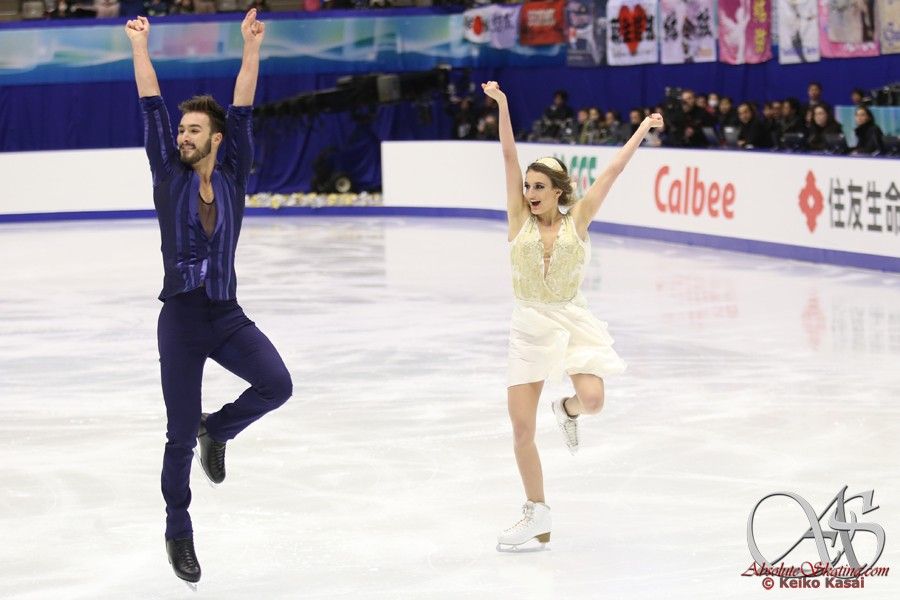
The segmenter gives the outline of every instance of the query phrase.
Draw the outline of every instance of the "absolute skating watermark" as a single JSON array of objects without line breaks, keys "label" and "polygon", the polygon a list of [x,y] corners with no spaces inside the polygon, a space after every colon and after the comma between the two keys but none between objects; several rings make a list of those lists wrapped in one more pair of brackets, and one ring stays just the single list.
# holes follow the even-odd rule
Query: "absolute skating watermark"
[{"label": "absolute skating watermark", "polygon": [[[753,562],[741,575],[745,577],[760,577],[762,587],[767,590],[775,588],[800,589],[862,589],[866,587],[866,579],[889,576],[889,566],[876,566],[884,550],[886,537],[883,527],[874,521],[859,521],[860,517],[879,509],[874,503],[874,489],[846,498],[846,484],[831,500],[821,513],[817,514],[809,502],[794,492],[776,492],[765,496],[758,501],[750,513],[747,524],[747,543]],[[757,512],[763,503],[775,497],[789,498],[801,507],[809,527],[799,538],[779,556],[771,560],[760,551],[755,524]],[[804,556],[797,556],[802,562],[792,564],[783,560],[798,548],[804,540],[814,540],[819,560],[803,560]],[[870,536],[867,542],[868,556],[860,557],[853,543],[858,533]],[[848,508],[848,502],[861,501],[859,515]],[[826,539],[832,548],[838,548],[836,556],[831,556]],[[823,518],[828,526],[823,528]]]}]

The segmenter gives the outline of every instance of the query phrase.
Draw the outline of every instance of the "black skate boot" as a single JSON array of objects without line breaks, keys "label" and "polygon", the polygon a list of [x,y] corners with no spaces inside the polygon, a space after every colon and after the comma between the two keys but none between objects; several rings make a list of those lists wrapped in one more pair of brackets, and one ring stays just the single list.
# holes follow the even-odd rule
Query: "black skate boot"
[{"label": "black skate boot", "polygon": [[195,553],[193,542],[193,538],[180,538],[182,539],[166,540],[166,548],[169,562],[172,566],[176,576],[185,581],[192,589],[196,589],[195,584],[201,579],[201,569]]},{"label": "black skate boot", "polygon": [[219,484],[223,482],[226,476],[225,465],[225,455],[226,443],[213,440],[208,434],[206,428],[206,420],[209,413],[203,413],[201,417],[201,421],[198,433],[199,461],[206,475],[212,484]]}]

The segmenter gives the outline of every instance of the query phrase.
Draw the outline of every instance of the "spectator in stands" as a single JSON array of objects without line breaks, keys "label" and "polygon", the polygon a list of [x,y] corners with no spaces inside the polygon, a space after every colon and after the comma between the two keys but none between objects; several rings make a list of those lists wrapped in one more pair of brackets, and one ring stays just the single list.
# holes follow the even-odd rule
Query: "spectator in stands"
[{"label": "spectator in stands", "polygon": [[564,131],[573,125],[575,114],[573,110],[568,104],[568,93],[564,90],[557,90],[554,94],[552,103],[544,112],[542,116],[542,137],[547,137],[559,139]]},{"label": "spectator in stands", "polygon": [[695,104],[700,108],[706,112],[710,113],[708,102],[708,96],[704,94],[697,94],[695,100]]},{"label": "spectator in stands", "polygon": [[477,132],[478,116],[473,108],[472,98],[466,97],[461,99],[453,115],[453,135],[454,139],[475,139]]},{"label": "spectator in stands", "polygon": [[728,96],[722,96],[718,104],[718,110],[716,115],[717,124],[720,130],[725,127],[737,127],[740,125],[737,113],[733,106],[732,98]]},{"label": "spectator in stands", "polygon": [[584,108],[578,110],[576,114],[575,125],[577,131],[580,132],[583,126],[588,120],[588,110]]},{"label": "spectator in stands", "polygon": [[499,139],[498,119],[495,114],[488,113],[479,120],[477,127],[477,139],[482,140],[495,140]]},{"label": "spectator in stands", "polygon": [[627,134],[629,139],[637,130],[644,119],[644,114],[642,108],[634,108],[629,111],[629,123],[627,127]]},{"label": "spectator in stands", "polygon": [[835,119],[831,107],[824,103],[820,103],[812,108],[813,115],[812,122],[809,127],[809,134],[808,145],[810,150],[817,151],[821,151],[828,150],[830,145],[824,136],[829,135],[837,135],[842,133],[842,129],[839,123]]},{"label": "spectator in stands", "polygon": [[822,87],[821,83],[815,81],[808,84],[807,95],[808,97],[807,108],[813,108],[822,103]]},{"label": "spectator in stands", "polygon": [[599,107],[590,107],[588,110],[588,118],[582,126],[578,136],[578,142],[581,144],[598,144],[601,133],[601,115]]},{"label": "spectator in stands", "polygon": [[714,92],[710,92],[708,95],[707,105],[707,111],[715,117],[718,113],[720,101],[720,97],[718,93]]},{"label": "spectator in stands", "polygon": [[94,11],[97,18],[114,18],[119,16],[120,12],[120,4],[118,0],[94,0]]},{"label": "spectator in stands", "polygon": [[144,0],[144,14],[149,17],[166,16],[169,12],[170,5],[168,0]]},{"label": "spectator in stands", "polygon": [[758,119],[755,108],[749,102],[743,102],[738,107],[736,113],[739,123],[738,142],[738,146],[745,149],[768,148],[772,147],[772,139],[768,129],[764,123]]},{"label": "spectator in stands", "polygon": [[68,18],[70,12],[68,2],[65,0],[58,0],[56,3],[54,8],[49,14],[50,17],[55,19]]},{"label": "spectator in stands", "polygon": [[785,135],[800,134],[806,137],[808,134],[801,110],[801,106],[799,100],[793,97],[788,97],[782,104],[782,115],[779,126],[779,145],[784,146]]},{"label": "spectator in stands", "polygon": [[621,121],[618,111],[607,110],[601,128],[600,144],[617,144],[621,138]]},{"label": "spectator in stands", "polygon": [[865,91],[860,88],[854,88],[851,92],[850,97],[850,101],[852,105],[858,106],[865,103],[866,96]]},{"label": "spectator in stands", "polygon": [[875,122],[872,112],[867,106],[858,105],[855,112],[857,146],[853,149],[852,154],[879,154],[884,150],[883,133]]},{"label": "spectator in stands", "polygon": [[169,14],[194,14],[196,11],[194,3],[194,0],[175,0],[170,9]]},{"label": "spectator in stands", "polygon": [[696,105],[695,96],[692,90],[684,89],[681,96],[680,107],[668,112],[666,121],[670,124],[670,135],[666,138],[669,145],[681,147],[693,147],[697,148],[706,147],[708,144],[702,128],[708,126],[713,126],[713,121],[710,115]]},{"label": "spectator in stands", "polygon": [[259,12],[269,12],[270,8],[266,0],[252,0],[246,7],[247,10],[254,8]]}]

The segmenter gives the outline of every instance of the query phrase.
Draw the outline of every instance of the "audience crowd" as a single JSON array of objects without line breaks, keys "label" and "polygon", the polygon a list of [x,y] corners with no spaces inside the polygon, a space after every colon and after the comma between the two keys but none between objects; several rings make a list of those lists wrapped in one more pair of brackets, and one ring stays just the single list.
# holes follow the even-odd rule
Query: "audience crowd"
[{"label": "audience crowd", "polygon": [[[853,126],[857,141],[855,146],[848,148],[841,125],[835,118],[833,108],[822,100],[822,85],[814,82],[809,84],[805,103],[794,97],[762,103],[746,100],[735,104],[732,98],[714,92],[699,94],[689,89],[669,88],[663,101],[656,106],[632,108],[624,121],[616,110],[603,111],[595,106],[575,110],[569,105],[566,90],[556,90],[551,103],[527,131],[521,131],[518,136],[529,141],[580,144],[617,145],[629,139],[645,116],[656,111],[665,116],[665,127],[654,130],[645,137],[643,144],[653,146],[698,148],[723,147],[739,149],[764,149],[821,152],[836,154],[900,154],[897,137],[885,136],[875,120],[862,90],[855,89],[848,100],[856,106]],[[463,132],[458,126],[454,130],[454,137],[464,139],[496,139],[496,111],[487,101],[481,109],[472,108],[467,98],[468,106],[465,113],[473,126]]]}]

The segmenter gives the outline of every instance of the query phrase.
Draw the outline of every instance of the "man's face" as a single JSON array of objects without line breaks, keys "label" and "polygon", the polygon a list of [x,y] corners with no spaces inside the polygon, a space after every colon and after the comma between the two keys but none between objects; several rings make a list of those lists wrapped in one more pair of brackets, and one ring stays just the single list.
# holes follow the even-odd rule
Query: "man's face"
[{"label": "man's face", "polygon": [[821,89],[817,84],[812,84],[808,86],[808,96],[809,100],[814,101],[819,101],[821,96]]},{"label": "man's face", "polygon": [[687,91],[682,93],[682,106],[685,111],[688,111],[694,108],[695,104],[695,98],[692,92]]},{"label": "man's face", "polygon": [[752,120],[752,113],[750,108],[746,105],[740,105],[737,111],[738,117],[742,123],[747,124]]},{"label": "man's face", "polygon": [[210,118],[206,113],[188,112],[182,118],[178,130],[177,142],[180,154],[180,160],[187,165],[194,165],[211,153],[212,135]]},{"label": "man's face", "polygon": [[724,98],[720,100],[719,109],[721,113],[726,114],[733,108],[731,102],[728,98]]}]

